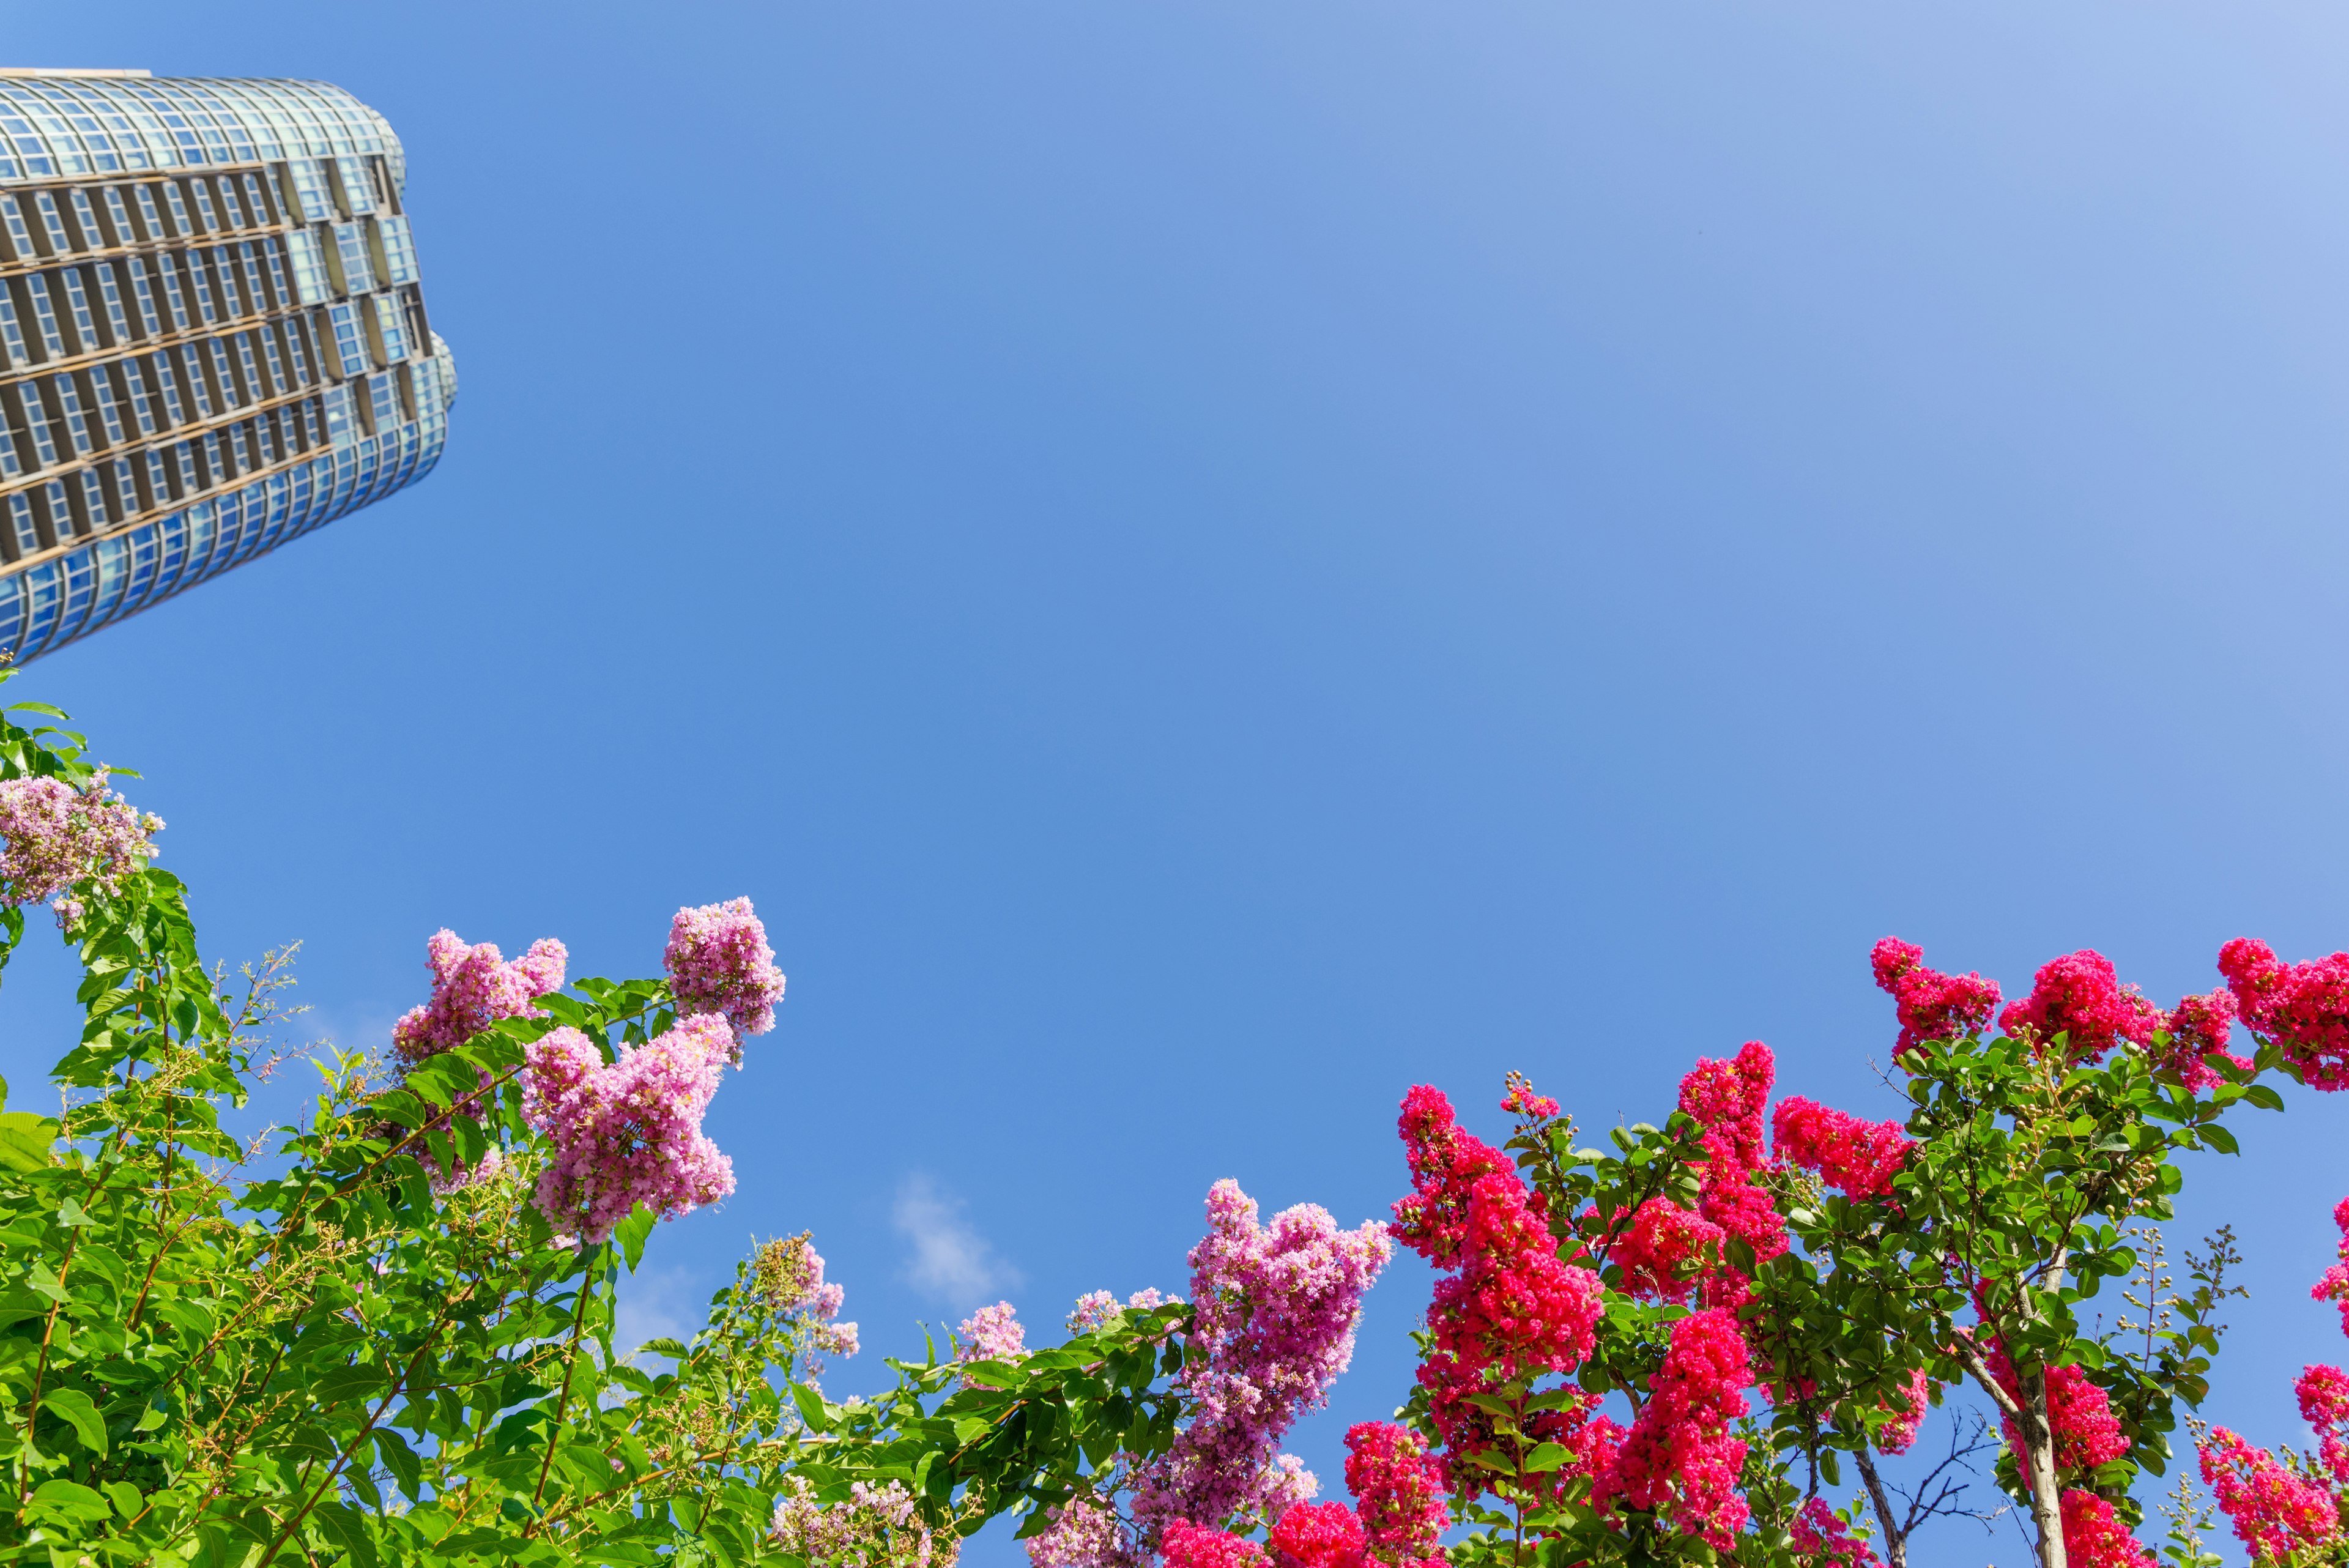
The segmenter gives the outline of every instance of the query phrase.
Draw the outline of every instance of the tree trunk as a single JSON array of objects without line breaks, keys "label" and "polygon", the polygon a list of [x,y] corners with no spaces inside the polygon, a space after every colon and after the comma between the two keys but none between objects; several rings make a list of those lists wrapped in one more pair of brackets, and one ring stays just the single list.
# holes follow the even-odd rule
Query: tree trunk
[{"label": "tree trunk", "polygon": [[2038,1533],[2038,1560],[2040,1568],[2068,1568],[2046,1389],[2044,1370],[2035,1373],[2028,1379],[2023,1418],[2017,1424],[2024,1452],[2017,1456],[2030,1495],[2033,1516]]},{"label": "tree trunk", "polygon": [[1908,1568],[1905,1533],[1868,1449],[1863,1447],[1855,1452],[1854,1458],[1881,1530],[1888,1568]]}]

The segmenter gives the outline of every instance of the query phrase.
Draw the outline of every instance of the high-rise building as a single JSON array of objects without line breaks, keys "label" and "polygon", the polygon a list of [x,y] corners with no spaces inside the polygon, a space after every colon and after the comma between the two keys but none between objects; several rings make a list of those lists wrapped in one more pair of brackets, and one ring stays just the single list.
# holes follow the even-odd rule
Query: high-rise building
[{"label": "high-rise building", "polygon": [[428,323],[403,193],[405,157],[388,122],[346,91],[316,81],[153,78],[148,72],[0,69],[0,647],[20,662],[54,649],[412,483],[438,462],[457,384],[451,357]]}]

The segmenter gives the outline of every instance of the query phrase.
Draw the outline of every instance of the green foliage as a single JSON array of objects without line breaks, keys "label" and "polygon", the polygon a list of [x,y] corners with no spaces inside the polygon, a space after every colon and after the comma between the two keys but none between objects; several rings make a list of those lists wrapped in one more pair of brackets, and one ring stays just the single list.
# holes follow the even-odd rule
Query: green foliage
[{"label": "green foliage", "polygon": [[[1176,1366],[1185,1307],[1123,1314],[1065,1347],[984,1371],[994,1389],[965,1387],[954,1365],[895,1363],[895,1386],[875,1399],[829,1402],[808,1376],[813,1322],[746,1262],[692,1341],[647,1346],[674,1366],[656,1372],[626,1360],[613,1340],[619,1276],[640,1262],[654,1220],[643,1209],[601,1246],[561,1235],[528,1199],[546,1147],[520,1115],[524,1048],[559,1024],[581,1028],[609,1057],[667,1027],[673,1005],[662,982],[589,981],[388,1080],[357,1054],[319,1062],[320,1090],[303,1121],[246,1148],[222,1129],[221,1110],[243,1106],[286,976],[282,955],[231,981],[201,961],[183,886],[153,867],[79,894],[82,1035],[53,1070],[69,1102],[58,1118],[7,1111],[0,1123],[0,1560],[52,1563],[578,1564],[789,1562],[768,1538],[770,1513],[785,1488],[839,1505],[857,1484],[905,1486],[931,1526],[966,1532],[1001,1511],[1064,1501],[1112,1450],[1162,1451],[1179,1415],[1175,1395],[1154,1386]],[[0,716],[0,775],[88,776],[81,737]],[[9,909],[0,963],[25,929]]]}]

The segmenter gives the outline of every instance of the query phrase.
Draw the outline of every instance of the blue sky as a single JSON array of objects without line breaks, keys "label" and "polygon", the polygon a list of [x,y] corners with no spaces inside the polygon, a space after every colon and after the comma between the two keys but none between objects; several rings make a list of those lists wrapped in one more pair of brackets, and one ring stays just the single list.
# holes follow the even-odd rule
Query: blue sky
[{"label": "blue sky", "polygon": [[[0,9],[17,61],[333,79],[385,111],[405,140],[428,304],[463,374],[447,460],[415,490],[48,660],[13,690],[67,706],[131,766],[220,957],[300,937],[311,1023],[365,1044],[421,995],[425,936],[568,942],[579,973],[649,973],[677,905],[751,895],[792,979],[782,1019],[711,1113],[742,1191],[660,1236],[636,1310],[684,1313],[755,1235],[813,1226],[874,1357],[1000,1293],[1047,1324],[1083,1289],[1177,1286],[1214,1179],[1359,1222],[1401,1190],[1392,1108],[1413,1081],[1443,1084],[1494,1133],[1501,1072],[1522,1066],[1590,1125],[1659,1116],[1693,1057],[1769,1040],[1788,1089],[1889,1115],[1874,1075],[1893,1031],[1865,953],[1888,930],[2018,987],[2044,958],[2095,945],[2162,1001],[2210,985],[2219,942],[2250,932],[2300,958],[2349,945],[2344,412],[2349,412],[2347,17],[2314,5],[1796,5],[812,4],[8,4]],[[2262,1441],[2298,1439],[2288,1378],[2341,1346],[2305,1287],[2327,1261],[2349,1106],[2303,1094],[2189,1179],[2188,1232],[2233,1219],[2251,1261],[2211,1413]],[[1400,1399],[1426,1276],[1400,1262],[1373,1295],[1354,1370],[1295,1444],[1334,1489],[1339,1433]],[[61,1048],[25,960],[0,1064],[20,1088]],[[1920,1564],[2021,1561],[2017,1537],[1921,1540]]]}]

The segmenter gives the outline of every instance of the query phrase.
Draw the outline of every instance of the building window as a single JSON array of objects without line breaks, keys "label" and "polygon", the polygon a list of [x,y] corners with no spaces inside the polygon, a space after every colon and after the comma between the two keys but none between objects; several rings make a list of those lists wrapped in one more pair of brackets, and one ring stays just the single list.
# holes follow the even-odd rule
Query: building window
[{"label": "building window", "polygon": [[247,171],[239,177],[245,202],[256,224],[264,226],[277,223],[279,219],[264,181],[258,173]]},{"label": "building window", "polygon": [[181,238],[191,237],[196,232],[190,219],[188,209],[177,182],[169,180],[157,182],[156,188],[169,216],[172,236]]},{"label": "building window", "polygon": [[367,358],[353,302],[346,300],[336,302],[327,308],[337,354],[344,375],[356,375],[367,368]]},{"label": "building window", "polygon": [[375,193],[364,159],[345,157],[334,160],[334,165],[340,178],[345,202],[345,211],[354,215],[372,212],[376,204]]},{"label": "building window", "polygon": [[186,331],[191,326],[179,271],[168,254],[144,257],[152,275],[160,286],[163,301],[169,320],[169,330]]},{"label": "building window", "polygon": [[225,227],[216,207],[211,180],[200,175],[184,182],[202,233],[218,234]]},{"label": "building window", "polygon": [[[152,379],[159,390],[165,409],[170,416],[169,426],[175,427],[191,421],[191,413],[183,397],[178,366],[172,354],[166,350],[150,356],[149,361]],[[209,409],[203,409],[201,417],[209,417]]]},{"label": "building window", "polygon": [[112,264],[101,262],[91,265],[88,269],[89,280],[96,289],[104,310],[113,343],[118,346],[139,335],[126,310],[118,284],[117,271]]},{"label": "building window", "polygon": [[97,472],[92,469],[84,469],[68,477],[77,517],[84,532],[101,532],[121,520],[109,512],[105,489]]},{"label": "building window", "polygon": [[47,359],[66,358],[67,351],[51,299],[41,275],[34,275],[29,277],[9,280],[12,289],[22,289],[18,301],[20,307],[28,307]]},{"label": "building window", "polygon": [[109,185],[101,190],[107,219],[118,237],[117,244],[127,245],[138,243],[147,237],[134,223],[121,187]]},{"label": "building window", "polygon": [[327,442],[337,447],[348,444],[354,438],[350,405],[345,386],[334,385],[326,389],[323,398],[325,432]]},{"label": "building window", "polygon": [[409,284],[417,281],[419,275],[411,231],[407,217],[386,216],[378,219],[378,233],[384,259],[384,282],[395,285]]},{"label": "building window", "polygon": [[138,258],[126,258],[111,264],[119,277],[127,283],[130,300],[137,313],[142,337],[157,336],[163,330],[162,319],[157,308],[148,271]]},{"label": "building window", "polygon": [[301,301],[305,306],[325,303],[331,294],[319,248],[315,234],[307,229],[294,231],[287,237],[293,269]]},{"label": "building window", "polygon": [[0,389],[0,415],[6,419],[12,441],[18,447],[26,468],[36,471],[55,466],[57,459],[54,439],[33,382],[27,381]]},{"label": "building window", "polygon": [[191,249],[165,257],[167,263],[175,261],[186,273],[189,285],[189,296],[202,326],[208,327],[217,325],[220,318],[219,306],[212,290],[202,251]]},{"label": "building window", "polygon": [[63,254],[72,248],[53,192],[42,191],[35,193],[34,203],[40,227],[40,236],[45,243],[44,254],[50,255]]},{"label": "building window", "polygon": [[76,457],[88,456],[93,449],[93,442],[79,397],[69,375],[59,374],[47,379],[43,390],[48,401],[51,414],[61,427]]},{"label": "building window", "polygon": [[346,292],[352,294],[365,294],[376,286],[362,224],[353,223],[334,225],[333,234],[341,266]]},{"label": "building window", "polygon": [[119,243],[108,234],[92,204],[88,190],[76,186],[68,192],[73,227],[78,231],[81,242],[78,248],[85,250],[102,249]]},{"label": "building window", "polygon": [[5,288],[0,288],[0,345],[4,345],[10,369],[21,369],[32,363],[32,357],[26,345],[13,296]]},{"label": "building window", "polygon": [[160,210],[154,192],[157,187],[148,184],[131,186],[131,194],[136,206],[144,237],[152,244],[171,237],[173,232],[167,225]]},{"label": "building window", "polygon": [[114,387],[104,365],[78,374],[76,383],[85,406],[94,412],[106,446],[119,446],[126,441],[125,422],[116,400]]},{"label": "building window", "polygon": [[399,302],[391,295],[377,295],[373,302],[386,363],[394,363],[408,358],[409,348],[406,341]]},{"label": "building window", "polygon": [[129,410],[129,421],[141,438],[154,435],[160,428],[142,374],[134,359],[99,368],[100,373],[107,375],[119,402]]},{"label": "building window", "polygon": [[10,259],[26,263],[38,258],[38,253],[19,204],[21,198],[15,195],[0,194],[0,219],[5,219],[5,230],[9,241]]},{"label": "building window", "polygon": [[295,159],[286,165],[291,179],[299,221],[311,223],[332,221],[337,214],[329,194],[323,169],[316,160]]},{"label": "building window", "polygon": [[30,496],[23,492],[8,496],[8,525],[17,559],[30,556],[45,547]]},{"label": "building window", "polygon": [[61,268],[57,275],[64,289],[66,307],[82,351],[90,351],[101,346],[101,341],[88,300],[82,267],[77,265]]},{"label": "building window", "polygon": [[256,243],[255,248],[266,275],[268,291],[274,308],[285,309],[296,303],[289,290],[282,256],[282,243],[274,238],[265,238]]},{"label": "building window", "polygon": [[276,334],[266,324],[254,329],[254,336],[257,342],[263,367],[268,383],[279,393],[292,390],[295,383],[289,380]]},{"label": "building window", "polygon": [[371,408],[371,427],[374,432],[379,434],[393,429],[401,422],[396,377],[388,373],[369,377],[367,381]]}]

